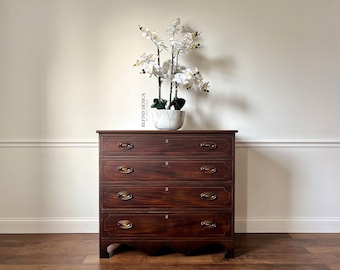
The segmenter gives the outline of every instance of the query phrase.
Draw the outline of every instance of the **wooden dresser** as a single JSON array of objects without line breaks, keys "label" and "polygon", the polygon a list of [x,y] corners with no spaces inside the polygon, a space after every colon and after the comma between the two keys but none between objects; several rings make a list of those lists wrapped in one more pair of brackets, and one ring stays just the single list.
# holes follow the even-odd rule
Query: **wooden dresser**
[{"label": "wooden dresser", "polygon": [[222,131],[107,131],[96,131],[99,135],[99,160],[100,196],[99,200],[100,222],[100,258],[108,257],[115,253],[117,247],[122,244],[139,249],[150,254],[154,254],[163,248],[168,247],[177,252],[189,254],[211,244],[218,245],[225,248],[225,258],[234,257],[234,177],[235,155],[235,130]]}]

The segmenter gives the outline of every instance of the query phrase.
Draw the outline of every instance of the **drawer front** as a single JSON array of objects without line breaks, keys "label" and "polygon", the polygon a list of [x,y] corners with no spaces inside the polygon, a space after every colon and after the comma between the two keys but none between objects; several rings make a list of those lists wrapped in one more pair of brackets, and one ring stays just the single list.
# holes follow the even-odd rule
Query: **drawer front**
[{"label": "drawer front", "polygon": [[217,187],[208,187],[210,186],[202,187],[190,186],[170,187],[166,186],[152,187],[130,186],[105,186],[101,188],[102,196],[102,207],[105,208],[168,208],[193,207],[216,208],[231,208],[232,204],[232,188],[230,184],[225,186]]},{"label": "drawer front", "polygon": [[100,142],[101,148],[100,152],[102,156],[147,156],[152,155],[173,156],[204,155],[208,155],[233,156],[233,151],[234,135],[214,136],[215,135],[200,136],[191,136],[185,135],[181,136],[158,134],[153,134],[145,137],[128,135],[126,136],[119,135],[101,136]]},{"label": "drawer front", "polygon": [[231,236],[232,222],[230,214],[174,214],[168,213],[170,214],[103,214],[102,219],[102,236],[106,237],[129,236],[154,236],[158,238],[164,236],[168,237],[179,236],[193,237],[212,236]]},{"label": "drawer front", "polygon": [[184,180],[188,181],[205,180],[226,180],[224,181],[232,180],[233,172],[233,160],[207,161],[202,160],[192,161],[179,160],[175,161],[150,160],[146,161],[128,160],[113,160],[105,159],[101,161],[101,181],[122,181],[145,180]]}]

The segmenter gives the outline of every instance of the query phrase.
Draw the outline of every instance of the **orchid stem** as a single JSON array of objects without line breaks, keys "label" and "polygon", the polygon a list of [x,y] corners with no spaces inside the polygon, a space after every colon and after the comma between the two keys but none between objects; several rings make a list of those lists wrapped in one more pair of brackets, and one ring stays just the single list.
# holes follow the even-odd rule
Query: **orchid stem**
[{"label": "orchid stem", "polygon": [[[160,76],[158,76],[158,86],[159,98],[159,102],[161,99],[161,87],[162,81]],[[158,62],[158,66],[160,66],[160,50],[158,46],[157,45],[157,50]]]},{"label": "orchid stem", "polygon": [[171,69],[170,86],[170,90],[169,103],[167,108],[170,109],[172,100],[173,83],[173,78],[175,69],[174,62],[175,62],[174,59],[175,59],[174,52],[174,46],[172,46],[171,64]]}]

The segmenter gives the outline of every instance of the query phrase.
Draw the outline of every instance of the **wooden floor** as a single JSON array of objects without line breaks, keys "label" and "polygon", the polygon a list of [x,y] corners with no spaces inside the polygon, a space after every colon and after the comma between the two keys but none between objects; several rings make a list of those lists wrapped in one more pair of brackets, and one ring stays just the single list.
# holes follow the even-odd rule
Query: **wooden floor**
[{"label": "wooden floor", "polygon": [[127,249],[108,259],[99,259],[98,254],[98,234],[36,234],[34,235],[0,235],[0,270],[29,270],[34,269],[59,270],[70,269],[74,270],[105,269],[134,270],[148,270],[152,269],[163,270],[168,269],[181,270],[185,269],[192,270],[212,269],[217,270],[223,269],[238,270],[242,269],[251,270],[287,269],[312,270],[340,269],[340,234],[236,234],[236,258],[225,260],[223,251],[210,248],[199,255],[193,256],[187,256],[180,254],[167,252],[159,256],[149,256],[137,250]]}]

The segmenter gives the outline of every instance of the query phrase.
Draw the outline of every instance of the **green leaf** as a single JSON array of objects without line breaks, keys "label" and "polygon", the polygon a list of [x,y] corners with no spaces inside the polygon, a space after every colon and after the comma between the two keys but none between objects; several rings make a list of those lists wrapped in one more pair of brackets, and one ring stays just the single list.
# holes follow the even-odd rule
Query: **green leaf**
[{"label": "green leaf", "polygon": [[181,98],[174,98],[170,105],[171,106],[169,107],[174,106],[175,110],[181,110],[185,104],[185,99]]},{"label": "green leaf", "polygon": [[167,101],[168,100],[160,99],[154,99],[153,101],[153,105],[152,103],[151,108],[161,109],[165,109]]}]

